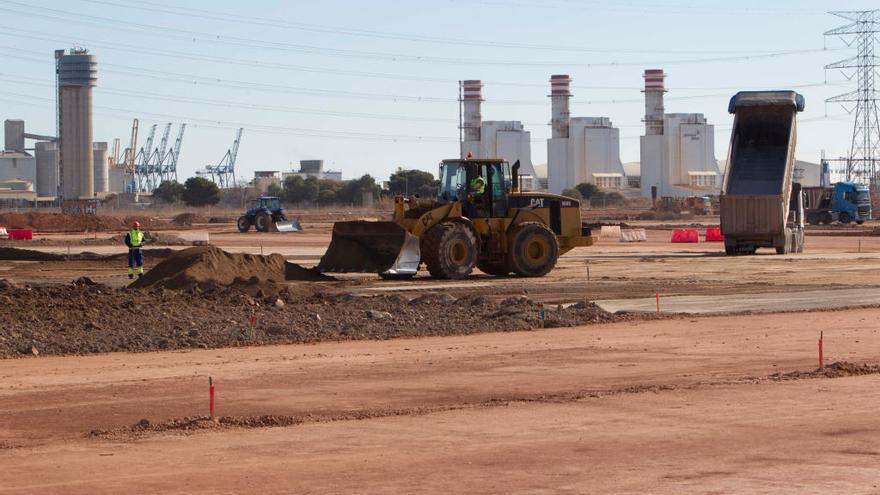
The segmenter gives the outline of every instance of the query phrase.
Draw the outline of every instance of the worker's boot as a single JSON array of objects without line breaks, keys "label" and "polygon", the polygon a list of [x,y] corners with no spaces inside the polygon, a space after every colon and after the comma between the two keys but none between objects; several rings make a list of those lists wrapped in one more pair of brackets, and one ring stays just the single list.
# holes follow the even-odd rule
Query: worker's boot
[{"label": "worker's boot", "polygon": [[144,273],[143,272],[139,272],[141,273],[138,273],[138,277],[139,279],[144,277]]},{"label": "worker's boot", "polygon": [[134,275],[133,273],[129,273],[128,276],[129,279],[134,279]]}]

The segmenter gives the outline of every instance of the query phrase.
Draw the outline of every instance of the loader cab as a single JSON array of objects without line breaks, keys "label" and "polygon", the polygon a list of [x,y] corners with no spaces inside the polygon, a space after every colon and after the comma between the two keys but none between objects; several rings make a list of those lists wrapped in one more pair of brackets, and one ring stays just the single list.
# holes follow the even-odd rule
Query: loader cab
[{"label": "loader cab", "polygon": [[[503,217],[507,215],[508,201],[508,196],[511,190],[511,175],[509,163],[502,160],[480,159],[466,159],[464,160],[444,160],[440,165],[440,186],[438,199],[441,203],[456,201],[461,202],[466,216],[473,218]],[[473,191],[471,185],[478,177],[482,178],[485,184],[482,194]]]}]

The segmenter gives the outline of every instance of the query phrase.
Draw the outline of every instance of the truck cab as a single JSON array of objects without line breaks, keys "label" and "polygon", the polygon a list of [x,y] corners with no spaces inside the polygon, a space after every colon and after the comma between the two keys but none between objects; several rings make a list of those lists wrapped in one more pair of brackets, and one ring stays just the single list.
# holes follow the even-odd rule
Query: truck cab
[{"label": "truck cab", "polygon": [[835,185],[831,200],[831,209],[836,213],[840,223],[847,224],[854,220],[859,225],[871,217],[871,202],[870,193],[868,187],[864,185],[847,182],[840,182]]},{"label": "truck cab", "polygon": [[843,224],[848,224],[853,221],[860,224],[871,218],[872,210],[870,192],[867,186],[850,182],[839,182],[829,187],[813,187],[805,188],[809,200],[808,204],[807,219],[812,226],[820,223],[827,224],[837,221]]}]

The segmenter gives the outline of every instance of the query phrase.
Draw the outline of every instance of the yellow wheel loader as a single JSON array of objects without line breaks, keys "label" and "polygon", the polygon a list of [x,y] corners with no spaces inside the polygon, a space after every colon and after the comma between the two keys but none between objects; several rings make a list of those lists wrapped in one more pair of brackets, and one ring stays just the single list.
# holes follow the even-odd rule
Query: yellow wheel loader
[{"label": "yellow wheel loader", "polygon": [[508,162],[498,159],[456,159],[442,161],[440,165],[440,185],[438,198],[396,197],[392,222],[353,221],[334,223],[331,244],[317,267],[322,272],[374,272],[387,279],[412,279],[423,263],[433,278],[456,279],[467,277],[475,267],[490,275],[505,276],[512,273],[518,276],[536,277],[545,275],[553,269],[559,256],[575,247],[592,245],[594,241],[589,228],[581,223],[579,202],[573,198],[540,192],[523,192],[518,185],[519,161],[511,168]]}]

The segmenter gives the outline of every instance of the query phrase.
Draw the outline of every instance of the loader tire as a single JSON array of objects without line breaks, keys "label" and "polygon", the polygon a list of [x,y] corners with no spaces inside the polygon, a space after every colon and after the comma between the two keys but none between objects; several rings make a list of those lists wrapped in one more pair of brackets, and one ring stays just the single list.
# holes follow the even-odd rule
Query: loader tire
[{"label": "loader tire", "polygon": [[475,265],[477,257],[477,246],[475,234],[466,226],[460,223],[452,222],[444,222],[433,227],[424,235],[421,246],[422,257],[429,272],[432,277],[442,279],[459,279],[467,277],[472,271]]},{"label": "loader tire", "polygon": [[266,212],[260,212],[255,215],[254,223],[256,230],[260,232],[269,232],[272,222],[272,218],[270,214]]},{"label": "loader tire", "polygon": [[251,223],[247,216],[240,216],[237,221],[237,227],[239,231],[243,233],[249,231]]},{"label": "loader tire", "polygon": [[476,265],[478,269],[488,275],[497,276],[505,276],[509,275],[512,271],[506,263],[502,262],[482,262],[478,261]]},{"label": "loader tire", "polygon": [[516,275],[528,277],[538,277],[546,275],[553,269],[558,259],[559,253],[558,241],[554,233],[546,226],[537,222],[524,222],[513,229],[509,236],[507,259],[507,264]]}]

